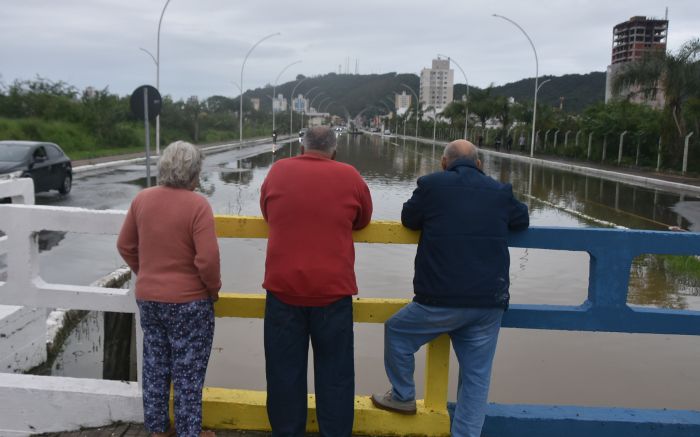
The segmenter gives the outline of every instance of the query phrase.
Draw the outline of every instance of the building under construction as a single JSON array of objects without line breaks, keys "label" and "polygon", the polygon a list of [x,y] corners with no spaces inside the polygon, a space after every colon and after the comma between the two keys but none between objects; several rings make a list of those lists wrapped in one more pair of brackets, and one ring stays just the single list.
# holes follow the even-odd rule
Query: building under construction
[{"label": "building under construction", "polygon": [[[643,16],[635,16],[624,22],[617,24],[613,29],[611,64],[607,68],[605,101],[608,102],[612,98],[619,97],[612,94],[612,87],[616,74],[629,63],[638,61],[648,55],[655,53],[665,53],[667,44],[668,22],[667,16],[663,19],[648,18]],[[646,103],[655,108],[662,108],[664,104],[664,96],[657,92],[657,97],[652,100],[647,100],[642,96],[630,96],[631,100],[640,103]],[[621,94],[627,95],[633,94],[634,90],[630,89]]]}]

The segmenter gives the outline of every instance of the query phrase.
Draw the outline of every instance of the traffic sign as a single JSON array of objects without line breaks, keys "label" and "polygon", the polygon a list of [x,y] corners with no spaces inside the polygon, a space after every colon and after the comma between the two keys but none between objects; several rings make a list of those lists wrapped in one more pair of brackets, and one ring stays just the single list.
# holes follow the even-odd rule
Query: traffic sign
[{"label": "traffic sign", "polygon": [[[146,110],[148,114],[148,119],[152,121],[160,114],[162,103],[161,95],[155,87],[148,85],[142,85],[133,92],[130,98],[130,106],[133,114],[140,119],[144,119]],[[145,106],[145,102],[147,105],[147,111]],[[146,100],[144,103],[144,97]]]}]

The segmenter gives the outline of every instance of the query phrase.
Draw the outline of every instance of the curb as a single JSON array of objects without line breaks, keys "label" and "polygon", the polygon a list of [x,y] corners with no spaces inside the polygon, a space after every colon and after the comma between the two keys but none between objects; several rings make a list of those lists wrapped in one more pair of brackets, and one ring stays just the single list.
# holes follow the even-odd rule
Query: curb
[{"label": "curb", "polygon": [[[73,168],[73,174],[80,174],[97,171],[134,164],[139,164],[146,161],[146,157],[118,160],[95,164],[90,164],[78,166]],[[213,146],[201,147],[203,154],[208,155],[236,148],[251,147],[268,143],[271,144],[270,139],[265,138],[248,141],[244,141],[241,145],[237,142],[233,143],[218,144]],[[296,137],[289,137],[277,142],[280,145],[295,141]],[[150,156],[157,162],[158,155],[155,154]]]},{"label": "curb", "polygon": [[[672,189],[694,195],[700,194],[700,186],[669,181],[661,179],[602,169],[575,164],[566,163],[537,158],[533,158],[516,154],[512,154],[480,148],[478,153],[512,159],[518,161],[534,164],[541,166],[589,176],[597,176],[609,180],[626,183],[644,188],[659,189]],[[415,140],[425,143],[432,144],[432,140],[407,136],[406,139]],[[394,138],[401,139],[405,138],[399,135]]]}]

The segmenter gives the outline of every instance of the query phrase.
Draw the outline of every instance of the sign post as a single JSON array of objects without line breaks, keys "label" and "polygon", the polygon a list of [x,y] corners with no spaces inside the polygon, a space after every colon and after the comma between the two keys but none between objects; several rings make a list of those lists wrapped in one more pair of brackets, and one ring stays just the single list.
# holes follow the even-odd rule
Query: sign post
[{"label": "sign post", "polygon": [[149,85],[144,85],[137,88],[132,94],[130,100],[130,104],[132,112],[135,116],[144,120],[145,134],[146,173],[146,186],[150,188],[151,182],[151,177],[150,172],[151,168],[150,157],[150,126],[149,121],[153,120],[160,114],[162,103],[161,97],[157,89]]}]

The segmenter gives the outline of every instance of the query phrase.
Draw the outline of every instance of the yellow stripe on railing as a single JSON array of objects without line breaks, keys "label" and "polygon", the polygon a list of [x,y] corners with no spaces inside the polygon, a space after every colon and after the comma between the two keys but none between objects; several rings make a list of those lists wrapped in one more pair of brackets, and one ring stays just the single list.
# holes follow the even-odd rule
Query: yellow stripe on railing
[{"label": "yellow stripe on railing", "polygon": [[[356,396],[354,432],[359,434],[380,435],[407,435],[418,434],[432,436],[449,436],[449,419],[446,411],[450,345],[448,335],[443,335],[428,343],[426,355],[425,384],[425,399],[418,401],[418,414],[412,418],[375,409],[367,396]],[[204,393],[204,425],[213,428],[246,429],[269,429],[265,409],[264,393],[242,390],[207,388]],[[353,232],[353,241],[364,243],[404,244],[417,244],[420,233],[406,229],[399,222],[384,221],[374,221],[362,231]],[[221,293],[215,308],[216,317],[263,318],[265,309],[265,294]],[[383,323],[408,303],[409,299],[367,298],[353,298],[353,320],[358,323]],[[216,229],[218,238],[268,238],[268,229],[266,222],[260,217],[228,216],[215,216]],[[309,419],[306,430],[313,432],[318,430],[315,418],[315,397],[309,394]]]},{"label": "yellow stripe on railing", "polygon": [[[359,231],[353,231],[353,237],[354,241],[360,243],[408,244],[416,244],[419,238],[420,232],[410,230],[402,226],[399,222],[393,221],[372,221],[367,227]],[[217,215],[215,218],[216,230],[218,238],[268,238],[268,228],[267,224],[262,217]]]}]

